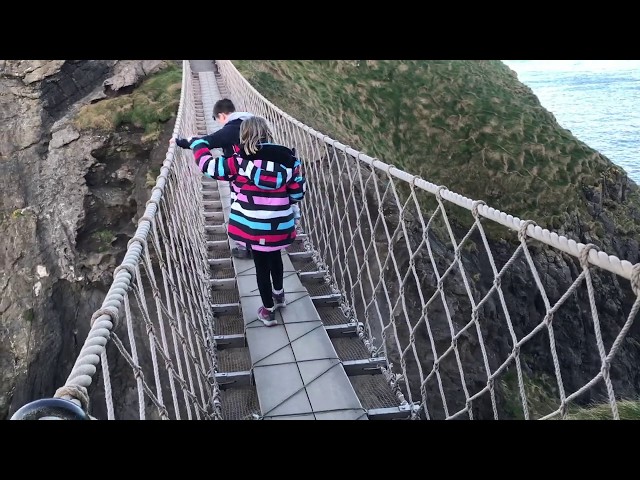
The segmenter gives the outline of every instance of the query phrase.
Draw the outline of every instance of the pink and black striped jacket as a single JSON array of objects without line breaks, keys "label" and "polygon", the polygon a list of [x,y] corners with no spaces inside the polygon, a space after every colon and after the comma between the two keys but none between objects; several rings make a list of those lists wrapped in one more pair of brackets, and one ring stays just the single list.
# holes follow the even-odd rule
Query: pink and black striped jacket
[{"label": "pink and black striped jacket", "polygon": [[228,229],[229,236],[235,240],[250,245],[252,249],[260,251],[272,251],[284,248],[293,242],[296,236],[294,213],[292,205],[302,200],[306,190],[306,183],[301,171],[301,163],[293,150],[281,145],[270,143],[261,143],[257,154],[247,155],[243,148],[231,157],[213,157],[206,142],[201,139],[196,139],[191,144],[197,165],[204,174],[218,180],[235,182],[236,198],[231,205]]}]

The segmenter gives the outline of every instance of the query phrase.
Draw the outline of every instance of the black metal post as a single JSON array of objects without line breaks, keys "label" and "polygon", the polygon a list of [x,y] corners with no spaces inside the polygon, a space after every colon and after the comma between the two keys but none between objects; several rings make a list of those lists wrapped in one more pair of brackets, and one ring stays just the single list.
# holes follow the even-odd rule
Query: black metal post
[{"label": "black metal post", "polygon": [[88,414],[83,411],[81,407],[69,400],[57,398],[48,398],[34,401],[27,404],[16,411],[12,416],[10,420],[38,420],[44,417],[52,417],[45,419],[74,420],[90,420]]}]

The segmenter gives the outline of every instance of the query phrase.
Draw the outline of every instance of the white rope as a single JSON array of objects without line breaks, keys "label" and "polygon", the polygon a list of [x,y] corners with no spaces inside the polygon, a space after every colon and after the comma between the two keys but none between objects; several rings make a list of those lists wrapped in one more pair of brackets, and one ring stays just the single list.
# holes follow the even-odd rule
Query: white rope
[{"label": "white rope", "polygon": [[[333,147],[344,152],[348,155],[404,181],[408,183],[414,182],[417,187],[435,195],[438,191],[440,186],[419,178],[347,146],[337,141],[329,139],[326,135],[315,130],[292,117],[271,103],[249,84],[239,73],[230,61],[224,60],[217,60],[218,64],[229,89],[233,93],[239,89],[243,92],[241,97],[247,102],[253,101],[252,108],[257,109],[258,101],[262,111],[269,107],[283,119],[298,127],[309,135],[313,136],[327,143],[331,143]],[[526,230],[527,235],[551,246],[577,257],[584,248],[584,244],[576,242],[568,238],[538,227],[532,228]],[[594,253],[588,256],[589,262],[599,267],[617,274],[629,280],[633,264],[602,252]],[[519,231],[524,221],[518,218],[482,204],[478,210],[480,215],[503,225],[515,231]],[[456,193],[445,189],[440,193],[443,199],[471,211],[475,201]]]},{"label": "white rope", "polygon": [[[418,402],[425,418],[435,418],[430,409],[448,419],[465,414],[474,419],[474,407],[486,397],[494,418],[500,418],[496,381],[513,365],[517,378],[517,394],[524,418],[531,418],[528,387],[522,359],[522,348],[546,331],[559,400],[558,413],[566,417],[570,401],[582,390],[566,395],[554,327],[554,316],[585,282],[602,366],[599,376],[605,383],[614,418],[617,418],[615,396],[608,372],[612,351],[607,355],[602,342],[596,303],[590,277],[594,266],[631,281],[635,293],[640,282],[633,273],[637,266],[540,227],[530,220],[523,220],[461,195],[364,154],[309,127],[273,105],[244,79],[230,61],[216,61],[231,99],[245,109],[266,117],[274,128],[276,139],[296,148],[302,159],[310,188],[302,210],[308,235],[305,245],[314,251],[314,260],[327,266],[337,290],[342,294],[341,308],[360,324],[359,333],[369,352],[383,352],[388,359],[397,358],[399,372],[385,374],[394,388],[403,382],[403,401]],[[528,243],[533,240],[582,260],[583,271],[553,305],[549,298]],[[514,312],[509,310],[503,279],[524,267],[531,273],[536,294],[542,299],[541,320],[528,331],[514,322]],[[483,223],[488,220],[518,233],[519,244],[502,267],[498,269]],[[471,281],[462,249],[475,242],[474,237],[480,241],[493,276],[489,290],[478,292],[479,280]],[[503,358],[487,348],[485,309],[498,308],[511,351]],[[448,213],[459,207],[471,213],[471,226],[464,232],[458,223],[455,230]],[[481,364],[471,366],[463,360],[461,342],[476,344]],[[485,386],[471,389],[467,372],[470,367],[484,372]],[[427,212],[418,197],[428,197],[437,204],[434,212]],[[471,318],[462,318],[457,310],[465,297]],[[452,389],[462,392],[463,404],[452,405]],[[637,312],[636,303],[627,318],[632,323]],[[465,216],[456,212],[456,223]],[[447,334],[442,331],[441,321],[445,321]]]},{"label": "white rope", "polygon": [[[116,410],[124,407],[121,386],[128,384],[125,378],[118,378],[119,391],[112,390],[106,353],[107,340],[111,339],[132,370],[138,394],[139,418],[146,418],[145,396],[155,404],[161,418],[181,418],[181,408],[191,418],[219,418],[218,391],[213,375],[215,358],[212,354],[212,327],[203,325],[212,318],[204,228],[199,197],[200,175],[195,176],[192,163],[181,150],[170,145],[156,184],[121,264],[114,272],[114,281],[101,307],[92,317],[90,331],[65,385],[56,392],[60,397],[74,400],[87,410],[89,401],[80,395],[90,387],[98,363],[102,360],[108,419],[121,417]],[[194,131],[195,119],[192,80],[189,62],[183,63],[182,94],[174,131],[176,137],[188,130]],[[123,311],[126,318],[126,334],[130,345],[126,349],[115,333],[119,328],[118,322]],[[169,413],[164,400],[163,386],[167,375],[173,404]],[[164,317],[168,318],[174,341],[174,351],[170,352],[164,327]],[[155,272],[161,272],[164,293],[163,299],[155,279]],[[147,343],[138,343],[139,327],[146,329]],[[154,391],[147,383],[144,372],[147,367],[154,382]],[[136,312],[127,295],[132,289],[136,297]],[[176,394],[176,383],[182,389],[184,397],[181,405]],[[143,350],[150,364],[140,363]],[[150,304],[146,298],[149,292],[154,297]],[[163,231],[157,233],[158,224]]]},{"label": "white rope", "polygon": [[[296,120],[265,99],[238,72],[230,61],[217,61],[224,87],[238,108],[266,117],[274,129],[275,140],[296,148],[309,183],[308,198],[301,206],[306,233],[304,246],[326,273],[333,290],[342,295],[340,307],[348,319],[358,324],[358,335],[372,357],[384,355],[390,364],[381,370],[402,405],[418,405],[419,412],[412,410],[412,418],[477,418],[477,412],[503,418],[498,383],[512,366],[517,376],[517,395],[523,418],[566,418],[571,402],[602,380],[614,419],[620,418],[610,367],[640,308],[640,267],[537,226],[532,220],[522,220],[412,175],[330,138]],[[55,395],[73,400],[88,411],[88,392],[99,361],[102,365],[108,419],[116,418],[124,400],[111,384],[105,346],[109,338],[132,370],[138,397],[140,419],[147,417],[144,401],[152,402],[161,418],[221,419],[219,388],[214,378],[217,370],[205,232],[201,212],[200,175],[187,152],[170,145],[159,177],[121,265],[114,271],[114,281],[102,305],[91,318],[91,329],[65,385]],[[569,300],[576,301],[578,289],[585,288],[601,366],[600,372],[570,394],[565,390],[553,319]],[[603,341],[593,276],[601,274],[599,268],[628,280],[636,300],[608,352]],[[543,416],[532,410],[523,350],[546,333],[558,398],[552,412]],[[548,250],[556,249],[578,259],[581,271],[555,303],[549,298],[529,243],[535,240]],[[503,280],[525,270],[531,274],[536,295],[541,299],[539,317],[508,310],[510,292]],[[188,62],[183,63],[182,94],[173,135],[182,136],[196,132],[196,84]],[[486,234],[486,220],[518,233],[514,252],[500,251],[501,268],[491,250],[495,245]],[[498,338],[507,343],[507,351],[487,348],[496,328],[507,328]],[[482,255],[491,279],[474,278],[474,260]],[[116,334],[124,311],[128,349]],[[476,257],[464,255],[464,248],[485,248]],[[517,320],[529,318],[528,332]],[[131,290],[137,301],[128,303]]]}]

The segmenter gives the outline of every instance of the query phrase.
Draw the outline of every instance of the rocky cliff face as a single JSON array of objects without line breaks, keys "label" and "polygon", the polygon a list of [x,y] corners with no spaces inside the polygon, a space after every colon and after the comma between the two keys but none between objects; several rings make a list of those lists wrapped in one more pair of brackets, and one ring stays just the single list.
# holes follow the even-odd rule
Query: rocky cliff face
[{"label": "rocky cliff face", "polygon": [[122,258],[149,194],[146,176],[151,165],[161,165],[173,126],[168,124],[160,139],[152,143],[144,141],[141,133],[124,129],[114,132],[78,132],[71,121],[82,105],[130,92],[145,77],[165,67],[165,61],[101,61],[0,61],[0,217],[0,402],[0,419],[6,418],[22,405],[34,399],[51,396],[65,380],[88,332],[90,315],[100,306],[111,283],[113,270]]}]

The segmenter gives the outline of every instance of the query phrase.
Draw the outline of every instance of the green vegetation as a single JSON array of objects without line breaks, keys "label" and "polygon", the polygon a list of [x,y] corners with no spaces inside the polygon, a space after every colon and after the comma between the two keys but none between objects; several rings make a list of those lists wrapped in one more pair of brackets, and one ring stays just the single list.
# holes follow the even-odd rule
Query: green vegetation
[{"label": "green vegetation", "polygon": [[152,166],[154,167],[150,167],[146,174],[145,180],[145,186],[148,188],[152,188],[155,186],[157,177],[161,174],[160,173],[161,168],[158,166]]},{"label": "green vegetation", "polygon": [[[567,418],[573,420],[612,420],[613,418],[611,407],[608,402],[600,404],[595,404],[587,407],[575,409],[569,413]],[[620,419],[625,420],[640,420],[640,401],[636,400],[623,400],[617,402],[618,411]]]},{"label": "green vegetation", "polygon": [[[539,419],[557,410],[560,405],[560,399],[555,378],[544,373],[533,378],[523,377],[530,419]],[[512,368],[503,375],[499,384],[504,397],[505,404],[503,410],[508,419],[524,419],[522,404],[519,392],[518,380],[516,370]],[[614,418],[608,401],[604,400],[584,407],[569,406],[566,419],[573,420],[610,420]],[[619,417],[624,420],[640,420],[640,400],[628,400],[617,401]],[[556,415],[550,419],[561,419],[560,415]]]},{"label": "green vegetation", "polygon": [[[523,372],[523,380],[525,392],[527,399],[527,406],[530,419],[538,419],[556,410],[560,404],[557,386],[556,379],[544,373],[537,375],[533,378],[529,378]],[[500,380],[499,385],[504,396],[504,400],[505,404],[503,410],[506,414],[508,419],[524,419],[524,415],[517,374],[514,366],[503,375]]]},{"label": "green vegetation", "polygon": [[[544,228],[555,229],[579,222],[582,230],[597,238],[605,234],[587,211],[583,189],[600,189],[603,176],[612,180],[623,173],[607,159],[562,128],[528,88],[520,82],[512,71],[500,61],[316,60],[235,60],[234,64],[259,92],[284,111],[313,128],[358,150],[473,199],[484,200],[488,205],[523,219],[532,219]],[[616,235],[640,235],[640,224],[629,221],[631,209],[640,204],[638,190],[629,193],[629,202],[609,212],[618,228]],[[486,226],[490,230],[495,226],[492,222]]]},{"label": "green vegetation", "polygon": [[105,229],[106,230],[95,231],[91,236],[98,245],[98,251],[103,252],[107,250],[115,238],[115,237],[112,231]]},{"label": "green vegetation", "polygon": [[22,319],[26,322],[31,322],[33,321],[35,317],[34,310],[31,308],[30,308],[22,312]]},{"label": "green vegetation", "polygon": [[14,210],[10,215],[11,218],[16,219],[25,217],[29,215],[33,215],[33,211],[31,208],[27,207],[25,208],[19,208]]},{"label": "green vegetation", "polygon": [[143,130],[145,134],[144,141],[156,141],[162,129],[162,124],[170,119],[176,114],[180,99],[182,75],[182,70],[173,64],[163,70],[145,79],[132,93],[105,100],[82,107],[73,124],[80,130],[89,129],[107,130],[112,131],[121,126],[127,124]]}]

